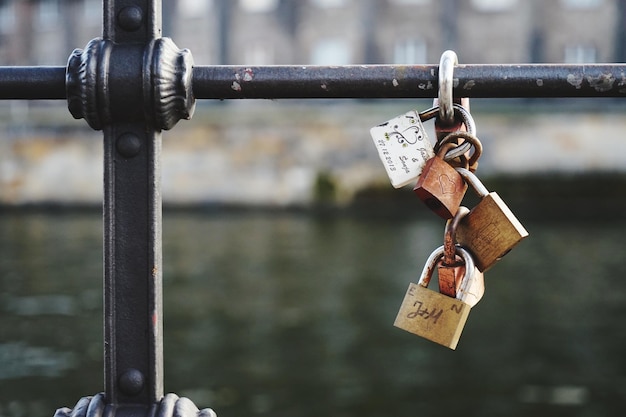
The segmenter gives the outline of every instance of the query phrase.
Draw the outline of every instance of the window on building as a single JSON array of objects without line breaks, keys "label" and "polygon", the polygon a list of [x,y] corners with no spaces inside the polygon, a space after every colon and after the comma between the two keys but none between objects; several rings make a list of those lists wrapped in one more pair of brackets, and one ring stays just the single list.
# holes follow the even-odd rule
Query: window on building
[{"label": "window on building", "polygon": [[0,33],[9,33],[13,31],[15,23],[16,15],[15,10],[15,6],[13,2],[2,2],[0,5]]},{"label": "window on building", "polygon": [[247,44],[244,51],[244,61],[245,65],[256,66],[267,65],[271,65],[275,63],[275,56],[273,44],[259,41],[257,42],[252,42]]},{"label": "window on building", "polygon": [[59,4],[59,0],[45,0],[40,2],[38,7],[37,14],[37,21],[38,23],[37,28],[48,29],[58,24],[60,17]]},{"label": "window on building", "polygon": [[416,64],[426,64],[427,55],[427,48],[425,43],[422,39],[412,38],[398,39],[394,44],[393,57],[393,62],[396,64],[403,64],[407,65]]},{"label": "window on building", "polygon": [[410,6],[429,5],[431,2],[431,0],[392,0],[391,2],[394,4],[402,6]]},{"label": "window on building", "polygon": [[94,22],[101,21],[102,15],[102,0],[85,0],[83,4],[83,15],[86,21],[90,22]]},{"label": "window on building", "polygon": [[270,12],[277,9],[279,1],[277,0],[239,0],[239,5],[241,9],[247,12],[253,13],[257,13]]},{"label": "window on building", "polygon": [[500,12],[509,10],[516,6],[518,0],[472,0],[472,4],[475,9],[482,12]]},{"label": "window on building", "polygon": [[178,0],[177,9],[178,15],[184,18],[204,18],[206,17],[213,4],[213,0]]},{"label": "window on building", "polygon": [[586,46],[582,45],[574,45],[565,47],[564,59],[565,63],[573,64],[596,63],[597,61],[597,51],[595,47]]},{"label": "window on building", "polygon": [[313,47],[311,58],[311,65],[349,65],[351,62],[351,53],[349,45],[347,41],[343,39],[326,39],[317,42]]},{"label": "window on building", "polygon": [[347,1],[348,0],[311,0],[312,4],[318,7],[323,8],[333,8],[342,7],[346,5]]},{"label": "window on building", "polygon": [[590,9],[597,8],[603,5],[604,1],[602,0],[561,0],[561,4],[566,8],[571,9]]}]

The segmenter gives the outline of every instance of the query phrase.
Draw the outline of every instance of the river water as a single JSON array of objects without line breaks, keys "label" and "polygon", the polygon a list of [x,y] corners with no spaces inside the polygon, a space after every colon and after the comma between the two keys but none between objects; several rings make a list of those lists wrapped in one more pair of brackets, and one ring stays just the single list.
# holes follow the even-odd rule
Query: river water
[{"label": "river water", "polygon": [[[486,274],[486,294],[472,310],[455,352],[393,327],[393,322],[409,282],[416,282],[428,254],[442,243],[443,221],[411,214],[342,212],[336,213],[239,211],[172,211],[164,214],[164,311],[165,391],[189,397],[200,407],[212,407],[220,417],[263,415],[299,417],[380,415],[389,416],[621,416],[626,395],[626,264],[623,257],[625,220],[586,222],[565,220],[559,222],[523,221],[531,235]],[[0,417],[52,416],[56,407],[73,407],[80,397],[103,391],[102,350],[102,226],[99,212],[34,212],[5,212],[0,217]]]}]

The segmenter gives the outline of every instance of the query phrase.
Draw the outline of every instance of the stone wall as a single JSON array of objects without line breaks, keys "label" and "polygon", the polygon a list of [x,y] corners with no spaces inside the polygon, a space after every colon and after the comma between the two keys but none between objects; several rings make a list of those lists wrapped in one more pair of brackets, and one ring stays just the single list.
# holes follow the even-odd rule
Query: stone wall
[{"label": "stone wall", "polygon": [[[237,101],[200,105],[192,121],[182,122],[163,136],[162,174],[163,198],[166,203],[187,204],[209,204],[213,203],[281,206],[307,204],[322,196],[341,203],[349,202],[357,191],[374,187],[392,190],[369,134],[371,127],[413,108],[426,109],[430,101],[354,101],[286,101]],[[622,134],[626,129],[626,118],[619,113],[603,112],[528,112],[518,107],[512,111],[491,112],[477,100],[472,109],[479,136],[485,147],[478,171],[479,175],[516,175],[532,173],[566,173],[626,171],[626,144]],[[102,133],[89,130],[84,122],[72,120],[61,102],[52,109],[31,109],[27,120],[0,120],[0,204],[99,204],[102,197]],[[432,122],[426,122],[433,138]],[[410,193],[409,187],[395,192]]]}]

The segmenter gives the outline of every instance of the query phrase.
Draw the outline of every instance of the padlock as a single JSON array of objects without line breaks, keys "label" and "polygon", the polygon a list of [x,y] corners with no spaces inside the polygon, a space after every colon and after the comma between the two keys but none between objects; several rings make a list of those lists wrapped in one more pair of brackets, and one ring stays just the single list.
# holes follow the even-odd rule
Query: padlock
[{"label": "padlock", "polygon": [[[456,132],[447,136],[441,143],[436,155],[427,161],[414,188],[415,193],[426,205],[430,209],[444,219],[452,218],[458,209],[467,189],[467,185],[463,178],[455,169],[452,164],[444,160],[450,148],[446,145],[450,144],[458,137],[462,137],[475,148],[468,165],[476,161],[482,152],[482,146],[476,137],[466,132]],[[464,155],[460,158],[464,160]]]},{"label": "padlock", "polygon": [[[426,162],[435,155],[433,145],[428,138],[422,122],[435,118],[439,111],[439,107],[434,107],[420,113],[414,110],[408,112],[370,129],[370,133],[387,174],[394,188],[400,188],[414,181],[419,177]],[[458,104],[453,105],[455,115],[459,116],[466,127],[468,132],[474,134],[475,126],[473,119],[467,110]],[[464,152],[468,150],[470,145],[465,145]]]},{"label": "padlock", "polygon": [[503,201],[496,192],[489,192],[475,174],[464,168],[455,168],[481,198],[479,202],[460,222],[456,232],[456,238],[458,243],[470,251],[474,256],[476,265],[481,272],[485,272],[522,240],[528,236],[528,232]]},{"label": "padlock", "polygon": [[422,113],[412,110],[370,129],[370,133],[389,178],[394,188],[399,188],[414,181],[420,174],[427,160],[434,156],[433,146],[428,138],[422,121],[436,116],[437,112],[430,109],[426,112]]},{"label": "padlock", "polygon": [[[417,284],[411,283],[406,293],[394,323],[395,326],[409,332],[420,336],[451,349],[456,349],[460,337],[470,312],[471,306],[457,298],[453,298],[432,290],[428,286],[437,263],[443,255],[444,249],[442,245],[430,255],[424,267],[419,280]],[[458,252],[462,257],[466,266],[466,272],[474,269],[474,262],[468,251],[459,246]],[[465,274],[460,290],[465,290],[464,282],[470,278],[469,272]]]},{"label": "padlock", "polygon": [[443,294],[457,298],[473,307],[478,303],[484,294],[485,289],[483,273],[474,266],[465,287],[461,287],[466,270],[466,266],[463,260],[458,254],[458,247],[456,243],[456,229],[461,219],[470,212],[466,207],[461,206],[454,217],[455,218],[447,220],[444,236],[444,253],[437,265],[439,290]]}]

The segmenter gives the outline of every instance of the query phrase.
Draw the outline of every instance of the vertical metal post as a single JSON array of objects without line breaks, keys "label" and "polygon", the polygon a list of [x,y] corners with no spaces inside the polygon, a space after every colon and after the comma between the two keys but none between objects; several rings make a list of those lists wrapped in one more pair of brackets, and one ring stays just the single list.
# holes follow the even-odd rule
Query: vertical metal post
[{"label": "vertical metal post", "polygon": [[90,41],[84,50],[76,49],[69,60],[66,75],[66,90],[70,112],[76,118],[85,118],[91,127],[104,132],[104,321],[105,393],[79,400],[73,411],[66,408],[56,411],[59,417],[96,417],[108,415],[168,417],[172,414],[214,416],[211,409],[199,411],[191,401],[173,394],[163,395],[162,298],[162,258],[160,174],[161,130],[173,127],[179,119],[192,117],[194,101],[191,91],[192,59],[188,50],[179,50],[170,39],[161,38],[161,0],[104,0],[103,37]]},{"label": "vertical metal post", "polygon": [[124,91],[136,91],[132,84],[142,79],[142,51],[151,40],[161,36],[160,0],[104,0],[103,38],[116,44],[109,62],[110,71],[116,75],[109,79],[111,113],[115,113],[117,105],[122,112],[138,111],[137,121],[114,122],[104,126],[104,215],[105,371],[105,391],[106,401],[117,406],[139,405],[148,406],[160,400],[163,395],[162,322],[162,292],[160,166],[161,132],[142,119],[142,101],[135,102],[136,109],[128,108]]},{"label": "vertical metal post", "polygon": [[104,175],[105,179],[104,214],[104,232],[105,264],[104,268],[105,314],[105,390],[107,401],[116,404],[137,404],[148,405],[160,400],[163,395],[162,357],[161,230],[160,167],[161,134],[139,124],[118,124],[104,128]]}]

